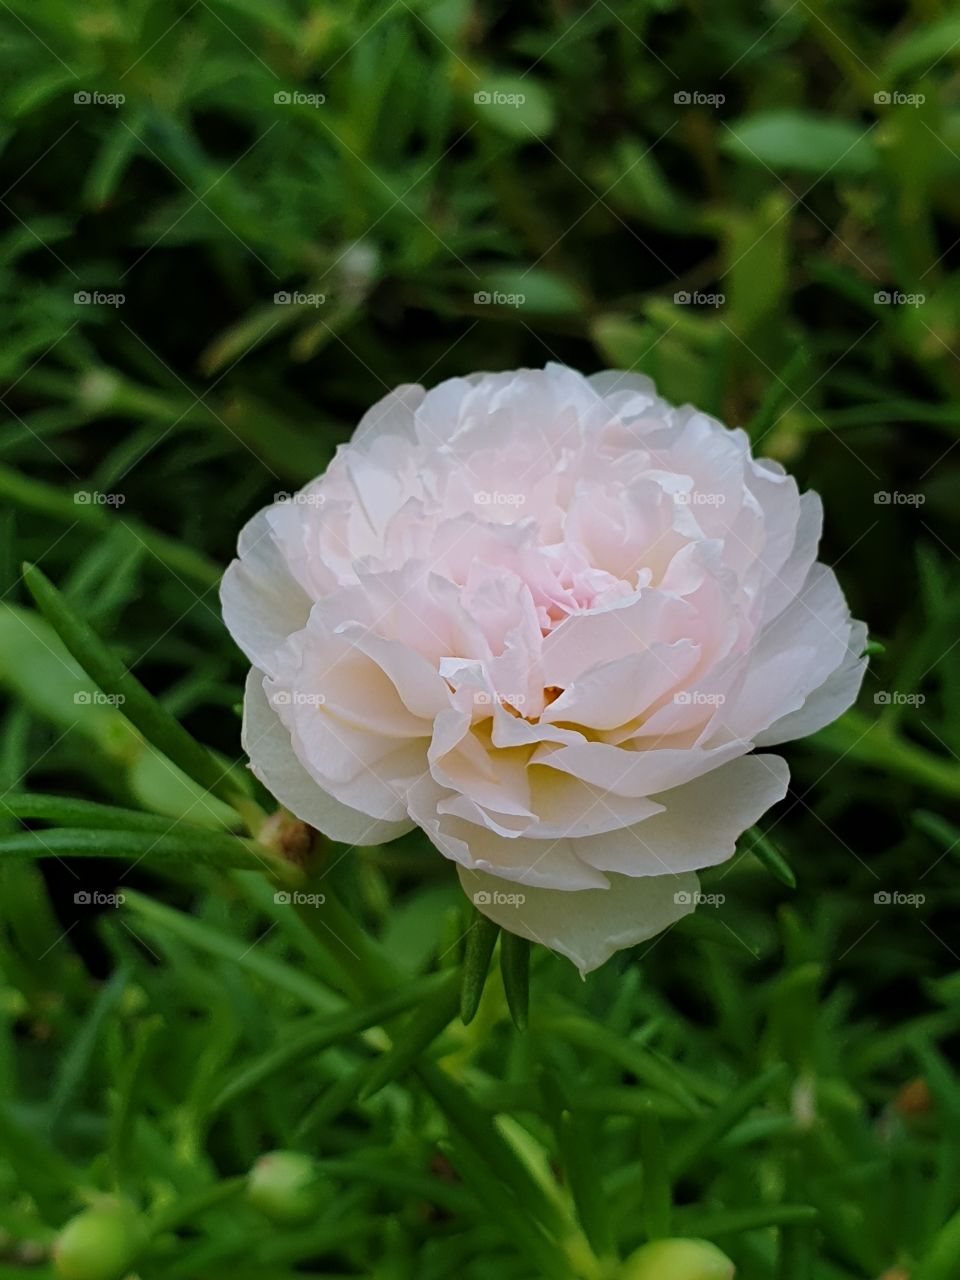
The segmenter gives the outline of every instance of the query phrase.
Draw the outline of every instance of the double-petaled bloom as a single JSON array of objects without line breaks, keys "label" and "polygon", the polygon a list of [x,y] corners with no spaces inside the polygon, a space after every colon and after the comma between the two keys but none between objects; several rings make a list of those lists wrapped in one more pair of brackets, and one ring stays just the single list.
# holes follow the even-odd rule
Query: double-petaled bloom
[{"label": "double-petaled bloom", "polygon": [[470,899],[503,927],[559,950],[586,972],[694,908],[699,870],[730,858],[738,837],[787,792],[788,766],[765,749],[824,727],[854,701],[863,677],[866,628],[852,620],[833,571],[816,561],[822,504],[771,461],[752,458],[747,436],[688,406],[674,409],[643,376],[608,372],[589,377],[552,364],[545,369],[452,378],[430,391],[403,385],[371,408],[323,476],[249,521],[221,589],[226,624],[252,663],[245,699],[244,744],[254,771],[283,806],[336,841],[379,844],[418,826],[456,867]]}]

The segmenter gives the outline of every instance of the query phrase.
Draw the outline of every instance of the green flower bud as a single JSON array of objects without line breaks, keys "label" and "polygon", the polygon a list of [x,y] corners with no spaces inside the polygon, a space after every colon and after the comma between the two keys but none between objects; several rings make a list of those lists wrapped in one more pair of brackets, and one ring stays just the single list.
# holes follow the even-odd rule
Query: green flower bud
[{"label": "green flower bud", "polygon": [[304,1223],[315,1217],[326,1197],[326,1185],[314,1160],[303,1153],[279,1150],[265,1154],[255,1164],[248,1177],[247,1192],[248,1200],[269,1219],[277,1224],[292,1225]]},{"label": "green flower bud", "polygon": [[623,1265],[618,1280],[733,1280],[735,1272],[734,1264],[714,1244],[698,1239],[664,1239],[652,1242],[635,1251]]},{"label": "green flower bud", "polygon": [[54,1245],[53,1256],[57,1274],[65,1280],[121,1280],[130,1270],[138,1254],[146,1242],[146,1230],[134,1209],[120,1202],[106,1200],[98,1206],[85,1210],[69,1221],[60,1233]]}]

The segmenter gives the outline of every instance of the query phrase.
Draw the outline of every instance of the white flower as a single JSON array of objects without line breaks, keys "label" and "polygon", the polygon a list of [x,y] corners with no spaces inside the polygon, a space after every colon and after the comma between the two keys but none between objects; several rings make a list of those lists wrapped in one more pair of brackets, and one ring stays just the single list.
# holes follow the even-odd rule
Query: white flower
[{"label": "white flower", "polygon": [[771,461],[752,459],[747,436],[690,407],[668,406],[645,377],[608,371],[591,377],[551,364],[548,368],[450,379],[430,391],[404,385],[373,406],[322,477],[249,521],[221,589],[226,624],[253,664],[246,691],[244,741],[254,772],[291,812],[334,839],[355,844],[382,843],[418,825],[457,867],[467,895],[503,927],[555,948],[589,971],[618,949],[648,938],[694,908],[698,870],[729,858],[739,835],[785,794],[789,774],[782,758],[753,750],[799,737],[830,722],[854,701],[863,675],[866,627],[852,620],[833,572],[816,561],[822,506]]}]

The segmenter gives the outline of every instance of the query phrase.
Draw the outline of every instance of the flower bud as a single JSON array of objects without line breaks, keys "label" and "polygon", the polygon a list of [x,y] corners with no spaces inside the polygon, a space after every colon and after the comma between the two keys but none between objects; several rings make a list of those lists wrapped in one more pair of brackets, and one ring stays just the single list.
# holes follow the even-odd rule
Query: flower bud
[{"label": "flower bud", "polygon": [[634,1252],[623,1265],[618,1280],[732,1280],[735,1273],[734,1264],[714,1244],[698,1239],[664,1239],[651,1242]]},{"label": "flower bud", "polygon": [[65,1280],[121,1280],[129,1271],[146,1240],[146,1231],[136,1212],[129,1206],[117,1201],[104,1201],[98,1206],[85,1210],[69,1221],[59,1234],[52,1251],[57,1274]]},{"label": "flower bud", "polygon": [[317,1163],[310,1157],[299,1152],[279,1150],[265,1154],[255,1164],[248,1177],[247,1196],[249,1201],[273,1222],[286,1225],[294,1225],[306,1222],[315,1216],[326,1197],[326,1185],[320,1175]]}]

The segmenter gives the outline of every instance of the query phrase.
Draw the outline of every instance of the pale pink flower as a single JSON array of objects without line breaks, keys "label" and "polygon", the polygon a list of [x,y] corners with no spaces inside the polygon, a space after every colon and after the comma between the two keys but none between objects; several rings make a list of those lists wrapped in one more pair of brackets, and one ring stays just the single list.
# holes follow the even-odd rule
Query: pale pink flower
[{"label": "pale pink flower", "polygon": [[787,792],[788,770],[782,758],[754,750],[812,733],[851,706],[863,677],[866,627],[852,620],[832,570],[816,562],[822,507],[774,462],[752,459],[747,436],[696,410],[664,403],[646,377],[609,371],[588,378],[556,364],[543,369],[455,378],[436,387],[402,386],[372,407],[321,478],[256,515],[245,528],[221,589],[226,624],[252,663],[245,699],[244,742],[253,770],[283,805],[333,839],[353,844],[379,844],[418,826],[456,867],[468,896],[503,927],[550,946],[590,971],[616,950],[648,938],[693,909],[698,870],[729,859],[739,836]]}]

